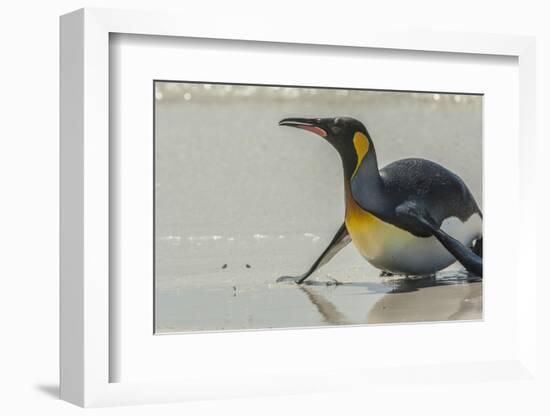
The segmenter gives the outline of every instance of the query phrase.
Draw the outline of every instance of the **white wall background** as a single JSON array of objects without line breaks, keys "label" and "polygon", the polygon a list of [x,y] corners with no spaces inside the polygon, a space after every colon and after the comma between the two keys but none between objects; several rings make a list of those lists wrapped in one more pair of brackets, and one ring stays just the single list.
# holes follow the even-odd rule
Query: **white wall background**
[{"label": "white wall background", "polygon": [[[468,0],[449,2],[421,0],[411,1],[295,1],[248,2],[243,0],[186,2],[163,0],[90,0],[86,2],[63,0],[40,1],[22,0],[3,3],[0,12],[0,71],[2,84],[0,99],[1,128],[0,174],[3,198],[0,207],[0,311],[2,334],[0,346],[0,414],[75,414],[82,410],[56,399],[58,378],[58,174],[58,16],[83,6],[146,9],[178,10],[188,13],[190,19],[204,18],[207,25],[209,15],[216,13],[232,16],[245,14],[253,18],[280,21],[282,31],[287,24],[299,24],[300,19],[314,19],[320,24],[334,29],[341,25],[385,25],[402,27],[428,27],[444,30],[536,35],[538,39],[538,130],[540,138],[549,137],[548,116],[550,109],[550,32],[545,2],[526,0],[512,2]],[[95,410],[99,414],[185,414],[200,415],[237,414],[380,414],[548,414],[550,405],[544,398],[545,392],[500,383],[481,386],[458,385],[455,392],[434,385],[430,391],[389,389],[375,397],[344,394],[227,401]],[[546,244],[544,230],[549,232],[545,206],[549,201],[547,187],[541,188],[539,244]],[[539,173],[549,180],[546,158],[549,152],[548,140],[539,139]],[[538,289],[541,316],[550,316],[548,304],[545,300],[550,285],[544,282]],[[539,360],[548,368],[548,359],[542,353]],[[549,336],[540,331],[547,348]]]}]

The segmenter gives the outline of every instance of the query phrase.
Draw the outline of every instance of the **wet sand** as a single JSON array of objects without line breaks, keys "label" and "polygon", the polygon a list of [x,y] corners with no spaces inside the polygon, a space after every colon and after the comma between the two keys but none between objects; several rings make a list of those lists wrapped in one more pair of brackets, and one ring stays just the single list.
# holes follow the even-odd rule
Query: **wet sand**
[{"label": "wet sand", "polygon": [[456,270],[450,270],[433,277],[421,278],[381,278],[374,276],[360,281],[348,278],[336,281],[331,277],[322,275],[301,286],[291,283],[266,282],[255,284],[246,283],[252,280],[226,276],[223,281],[218,278],[204,279],[211,282],[217,280],[217,284],[205,284],[164,287],[157,288],[157,308],[156,313],[157,333],[175,333],[180,332],[280,328],[296,328],[344,325],[430,322],[456,320],[482,320],[482,282]]},{"label": "wet sand", "polygon": [[475,282],[423,287],[415,292],[399,293],[394,293],[379,300],[370,312],[368,323],[389,323],[458,320],[475,320],[482,319],[482,282]]}]

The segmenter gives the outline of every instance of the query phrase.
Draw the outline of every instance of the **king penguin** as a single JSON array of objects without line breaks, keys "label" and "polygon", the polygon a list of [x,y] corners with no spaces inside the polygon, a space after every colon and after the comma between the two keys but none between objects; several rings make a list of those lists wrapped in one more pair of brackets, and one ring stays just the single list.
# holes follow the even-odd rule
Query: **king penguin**
[{"label": "king penguin", "polygon": [[385,273],[413,276],[431,275],[457,261],[461,263],[467,271],[477,276],[482,277],[482,214],[472,194],[461,178],[441,165],[425,159],[415,158],[401,159],[379,169],[374,144],[365,126],[358,120],[348,117],[330,118],[284,118],[278,125],[299,128],[319,135],[335,148],[341,158],[344,173],[345,219],[330,243],[309,269],[300,276],[281,276],[278,281],[292,280],[301,284],[316,270],[328,262],[335,254],[352,241],[359,252],[368,262]]}]

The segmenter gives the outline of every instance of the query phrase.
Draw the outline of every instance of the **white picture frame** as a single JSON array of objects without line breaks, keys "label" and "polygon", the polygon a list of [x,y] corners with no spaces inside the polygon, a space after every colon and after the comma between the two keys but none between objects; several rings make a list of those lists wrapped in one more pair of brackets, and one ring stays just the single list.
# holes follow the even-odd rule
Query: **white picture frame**
[{"label": "white picture frame", "polygon": [[[255,380],[235,380],[232,375],[223,374],[217,379],[195,372],[193,377],[176,381],[111,382],[110,365],[118,358],[110,348],[110,311],[114,308],[109,278],[111,263],[109,250],[110,228],[109,206],[110,196],[109,116],[109,36],[114,33],[316,45],[331,45],[339,47],[375,48],[446,53],[503,55],[517,58],[519,70],[519,139],[521,143],[518,152],[520,197],[517,214],[525,214],[536,204],[535,184],[528,176],[535,163],[535,43],[533,38],[503,35],[451,33],[362,31],[361,36],[351,32],[329,33],[313,26],[303,31],[290,30],[280,31],[276,25],[250,23],[250,27],[240,25],[237,32],[230,22],[222,20],[205,28],[198,20],[185,20],[176,14],[94,9],[83,9],[61,17],[61,350],[61,398],[81,406],[98,406],[191,400],[199,398],[231,397],[340,390],[352,385],[372,383],[399,375],[402,380],[411,375],[411,369],[381,368],[364,371],[346,368],[330,368],[338,377],[319,379],[318,373],[296,374],[284,367],[279,375]],[[442,362],[437,365],[418,363],[412,378],[418,381],[433,379],[436,375],[475,382],[484,379],[523,380],[536,378],[536,281],[539,277],[536,267],[536,216],[518,215],[518,260],[522,270],[522,281],[517,291],[518,345],[514,353],[494,361],[464,363]],[[280,337],[296,337],[289,330]],[[233,334],[237,339],[246,335]]]}]

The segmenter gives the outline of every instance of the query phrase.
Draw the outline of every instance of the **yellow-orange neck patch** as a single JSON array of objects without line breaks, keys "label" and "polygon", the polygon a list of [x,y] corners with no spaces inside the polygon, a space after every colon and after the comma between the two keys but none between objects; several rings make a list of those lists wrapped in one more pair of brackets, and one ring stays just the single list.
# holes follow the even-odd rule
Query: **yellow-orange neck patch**
[{"label": "yellow-orange neck patch", "polygon": [[361,163],[368,152],[369,148],[369,143],[368,139],[365,134],[360,132],[356,132],[353,137],[353,141],[357,157],[357,163],[352,175],[352,179],[354,177]]}]

